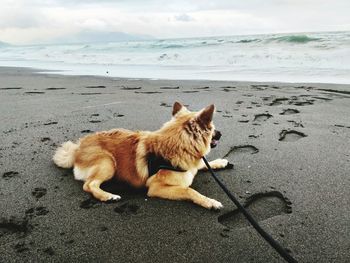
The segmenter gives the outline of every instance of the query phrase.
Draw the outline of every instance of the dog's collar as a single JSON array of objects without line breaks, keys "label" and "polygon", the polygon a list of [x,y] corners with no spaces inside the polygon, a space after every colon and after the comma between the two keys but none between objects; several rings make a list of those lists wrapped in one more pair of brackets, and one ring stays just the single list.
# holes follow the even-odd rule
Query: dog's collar
[{"label": "dog's collar", "polygon": [[148,172],[149,176],[151,176],[155,174],[161,169],[175,171],[181,172],[185,172],[185,171],[178,167],[176,167],[172,166],[171,162],[167,160],[160,156],[158,156],[153,153],[151,154],[149,154],[147,158],[148,166]]}]

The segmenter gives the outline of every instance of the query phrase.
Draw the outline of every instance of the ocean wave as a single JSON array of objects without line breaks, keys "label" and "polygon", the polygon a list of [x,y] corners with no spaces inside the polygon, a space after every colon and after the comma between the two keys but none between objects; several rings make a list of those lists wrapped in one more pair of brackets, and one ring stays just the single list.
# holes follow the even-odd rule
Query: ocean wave
[{"label": "ocean wave", "polygon": [[234,42],[235,43],[249,43],[256,42],[260,42],[263,40],[261,39],[253,38],[255,39],[242,39],[238,41]]},{"label": "ocean wave", "polygon": [[150,44],[149,48],[164,49],[177,49],[188,48],[186,49],[192,48],[205,47],[222,45],[226,43],[227,42],[220,41],[222,42],[217,41],[213,42],[203,41],[194,41],[188,40],[190,41],[181,41],[184,43],[171,43],[163,42],[163,41],[159,43]]},{"label": "ocean wave", "polygon": [[178,44],[170,44],[162,46],[162,48],[182,48],[187,47],[189,46]]},{"label": "ocean wave", "polygon": [[325,32],[315,33],[309,32],[307,33],[273,34],[263,35],[251,35],[208,37],[138,41],[46,45],[22,46],[12,46],[0,48],[0,64],[15,65],[9,63],[26,63],[30,65],[55,65],[59,68],[66,69],[73,68],[90,67],[107,68],[103,72],[112,72],[111,68],[115,67],[115,72],[128,71],[122,67],[135,68],[152,72],[156,72],[159,68],[196,74],[200,71],[213,77],[218,71],[232,72],[247,72],[255,74],[269,72],[275,75],[286,74],[292,77],[303,73],[315,76],[328,75],[349,79],[350,65],[350,32]]},{"label": "ocean wave", "polygon": [[271,41],[283,42],[292,43],[301,43],[299,44],[307,43],[313,41],[319,41],[323,38],[310,37],[306,35],[288,35],[286,36],[276,37],[268,39]]}]

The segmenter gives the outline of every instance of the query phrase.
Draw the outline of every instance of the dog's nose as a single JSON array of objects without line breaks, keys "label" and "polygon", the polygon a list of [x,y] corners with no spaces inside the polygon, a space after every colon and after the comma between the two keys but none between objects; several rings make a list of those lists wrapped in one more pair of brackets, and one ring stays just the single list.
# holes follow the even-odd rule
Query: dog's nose
[{"label": "dog's nose", "polygon": [[220,131],[216,130],[214,132],[214,136],[213,137],[215,140],[219,140],[221,138],[222,134]]}]

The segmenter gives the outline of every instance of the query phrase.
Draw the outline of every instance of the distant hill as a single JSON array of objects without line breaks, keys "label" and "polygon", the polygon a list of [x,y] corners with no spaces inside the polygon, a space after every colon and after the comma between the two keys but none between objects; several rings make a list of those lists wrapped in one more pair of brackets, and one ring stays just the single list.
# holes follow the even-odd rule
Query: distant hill
[{"label": "distant hill", "polygon": [[101,43],[112,42],[129,41],[133,41],[144,40],[155,39],[151,36],[145,35],[138,35],[130,34],[122,32],[111,32],[91,31],[83,31],[79,33],[74,35],[65,37],[58,39],[56,39],[55,43]]}]

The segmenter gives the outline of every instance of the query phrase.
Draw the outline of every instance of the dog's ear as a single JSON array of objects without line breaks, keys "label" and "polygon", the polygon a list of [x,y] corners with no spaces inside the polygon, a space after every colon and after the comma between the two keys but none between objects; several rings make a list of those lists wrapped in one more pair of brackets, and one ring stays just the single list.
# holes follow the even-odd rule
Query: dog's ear
[{"label": "dog's ear", "polygon": [[215,109],[215,106],[212,104],[210,105],[204,109],[199,113],[198,120],[207,125],[208,124],[212,121]]},{"label": "dog's ear", "polygon": [[174,116],[184,107],[181,103],[177,102],[175,102],[173,106],[173,108],[172,115]]}]

